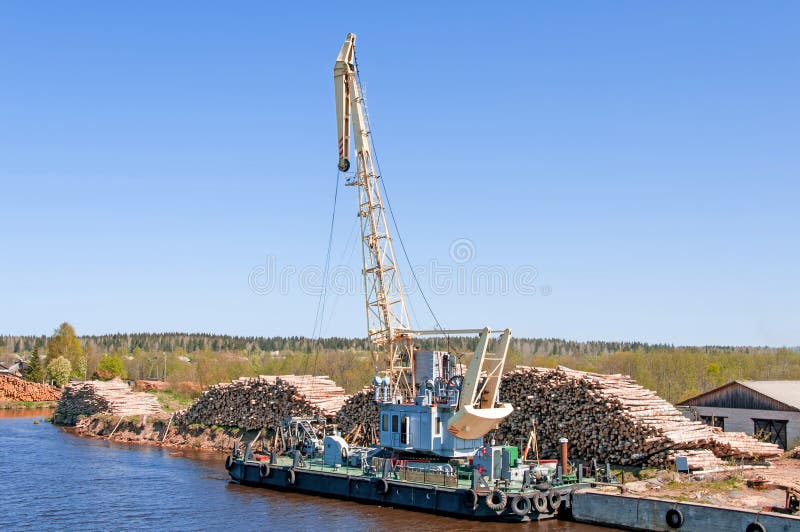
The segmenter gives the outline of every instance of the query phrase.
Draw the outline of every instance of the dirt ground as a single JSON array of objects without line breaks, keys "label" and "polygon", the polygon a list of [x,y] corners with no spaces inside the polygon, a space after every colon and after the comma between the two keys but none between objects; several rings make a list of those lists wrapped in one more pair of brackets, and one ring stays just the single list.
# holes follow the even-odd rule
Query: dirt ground
[{"label": "dirt ground", "polygon": [[[625,483],[624,490],[628,494],[671,499],[686,502],[760,510],[786,507],[786,489],[794,490],[795,495],[800,496],[800,459],[780,458],[771,462],[771,466],[750,469],[733,467],[729,470],[705,474],[680,474],[669,471],[658,471],[653,478]],[[754,484],[753,480],[762,485]]]}]

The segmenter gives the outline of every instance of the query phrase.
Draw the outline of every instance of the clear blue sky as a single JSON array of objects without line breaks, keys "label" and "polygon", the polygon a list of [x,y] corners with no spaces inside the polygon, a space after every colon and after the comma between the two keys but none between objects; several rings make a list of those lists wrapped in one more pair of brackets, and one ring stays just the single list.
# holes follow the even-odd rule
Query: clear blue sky
[{"label": "clear blue sky", "polygon": [[[515,335],[700,344],[800,345],[800,5],[796,2],[553,2],[399,3],[287,2],[0,2],[0,333],[47,334],[65,319],[85,334],[121,331],[183,331],[257,335],[311,335],[317,298],[292,277],[286,290],[255,293],[249,280],[270,255],[278,268],[321,266],[325,254],[337,163],[332,66],[346,32],[358,33],[358,53],[383,174],[412,263],[460,268],[469,275],[486,265],[512,273],[534,266],[536,294],[485,290],[439,290],[428,297],[445,327],[512,326]],[[365,315],[359,290],[329,299],[323,335],[363,336]],[[355,213],[355,190],[340,187],[332,263],[359,268],[360,254],[347,247]],[[464,264],[451,259],[451,242],[467,238],[475,254]],[[416,326],[432,326],[419,296],[412,297]]]}]

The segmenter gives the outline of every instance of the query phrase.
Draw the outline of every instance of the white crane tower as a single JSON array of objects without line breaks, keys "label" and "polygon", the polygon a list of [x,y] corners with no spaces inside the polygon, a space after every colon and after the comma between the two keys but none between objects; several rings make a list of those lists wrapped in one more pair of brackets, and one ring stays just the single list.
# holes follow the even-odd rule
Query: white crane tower
[{"label": "white crane tower", "polygon": [[[482,437],[513,411],[511,405],[498,403],[498,390],[511,335],[510,329],[500,330],[495,354],[487,353],[491,329],[414,331],[410,326],[402,284],[394,252],[374,159],[365,102],[359,82],[355,58],[355,34],[347,35],[334,67],[339,156],[338,169],[347,174],[351,169],[351,131],[354,142],[355,167],[347,178],[347,184],[358,188],[358,214],[360,221],[362,245],[362,263],[365,293],[368,336],[374,352],[383,354],[386,380],[376,380],[376,398],[381,404],[380,442],[382,446],[398,451],[446,456],[468,456],[483,445]],[[463,377],[457,374],[455,358],[447,352],[414,350],[414,337],[444,334],[462,335],[479,334],[475,353]]]},{"label": "white crane tower", "polygon": [[337,59],[334,70],[339,152],[338,170],[346,173],[351,167],[350,159],[351,127],[355,143],[355,174],[346,184],[358,187],[358,213],[361,229],[363,275],[366,298],[368,337],[374,347],[386,353],[387,374],[391,380],[391,395],[407,399],[414,396],[413,383],[414,377],[413,342],[400,274],[398,270],[377,174],[373,158],[368,121],[355,66],[355,34],[348,34]]}]

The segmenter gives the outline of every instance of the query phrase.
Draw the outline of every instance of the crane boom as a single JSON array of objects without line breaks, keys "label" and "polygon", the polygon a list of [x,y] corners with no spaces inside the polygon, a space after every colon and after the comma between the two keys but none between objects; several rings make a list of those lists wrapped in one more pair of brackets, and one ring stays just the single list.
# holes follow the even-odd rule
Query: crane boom
[{"label": "crane boom", "polygon": [[374,162],[365,102],[358,80],[355,59],[355,34],[349,33],[346,38],[335,63],[334,74],[339,154],[338,169],[347,173],[351,168],[351,132],[354,140],[355,162],[354,174],[348,178],[347,184],[358,188],[358,215],[360,219],[362,246],[362,261],[366,307],[368,336],[374,351],[383,351],[387,373],[392,380],[391,395],[409,399],[414,395],[413,343],[401,278],[398,270],[377,174]]},{"label": "crane boom", "polygon": [[[498,340],[496,353],[488,353],[490,329],[449,331],[454,333],[479,334],[476,350],[460,385],[455,372],[455,357],[446,352],[414,350],[414,336],[424,336],[432,331],[411,331],[402,284],[397,266],[374,159],[365,100],[359,82],[355,54],[355,34],[349,33],[334,65],[334,78],[339,156],[338,169],[347,173],[346,185],[357,187],[362,246],[362,259],[368,335],[375,356],[383,352],[386,378],[378,377],[373,382],[381,416],[380,443],[394,450],[437,454],[441,456],[467,456],[483,445],[482,438],[514,410],[511,405],[499,402],[498,390],[511,336],[511,329],[505,329]],[[432,333],[447,335],[448,331],[440,330]],[[351,148],[355,157],[351,165]]]}]

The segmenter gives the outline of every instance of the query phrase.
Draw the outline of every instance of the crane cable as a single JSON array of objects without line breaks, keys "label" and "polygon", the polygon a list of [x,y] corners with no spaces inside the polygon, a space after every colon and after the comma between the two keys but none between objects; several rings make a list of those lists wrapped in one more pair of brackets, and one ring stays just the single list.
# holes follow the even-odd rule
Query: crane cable
[{"label": "crane cable", "polygon": [[[322,331],[325,310],[330,262],[336,214],[336,210],[338,198],[339,183],[341,172],[337,171],[335,183],[335,189],[332,208],[327,249],[323,272],[321,292],[318,301],[315,318],[314,326],[312,332],[312,350],[314,353],[314,361],[313,372],[316,373],[319,351],[320,336]],[[308,359],[307,357],[304,373],[307,373],[308,365]]]},{"label": "crane cable", "polygon": [[[392,221],[405,258],[412,276],[429,312],[433,318],[438,329],[444,330],[429,301],[423,290],[415,271],[412,265],[396,220],[391,204],[385,182],[385,178],[380,181]],[[373,156],[380,176],[383,176],[372,132],[372,128],[368,110],[365,109],[365,119],[372,147]],[[360,76],[360,71],[358,66],[357,56],[354,51],[354,62],[357,81],[362,97],[362,101],[365,107],[367,106],[365,93]],[[450,338],[445,332],[444,334],[447,340],[448,350],[450,345]]]}]

